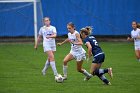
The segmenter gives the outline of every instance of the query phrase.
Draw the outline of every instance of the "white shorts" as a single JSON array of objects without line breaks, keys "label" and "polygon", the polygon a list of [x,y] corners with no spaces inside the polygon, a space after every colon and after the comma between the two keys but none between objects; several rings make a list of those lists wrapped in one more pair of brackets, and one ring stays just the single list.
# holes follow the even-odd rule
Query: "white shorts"
[{"label": "white shorts", "polygon": [[140,50],[140,45],[135,45],[135,50]]},{"label": "white shorts", "polygon": [[83,53],[80,52],[76,52],[70,51],[70,54],[72,54],[75,60],[78,61],[86,60],[86,55],[83,51]]},{"label": "white shorts", "polygon": [[56,46],[43,46],[44,50],[44,52],[51,51],[56,51]]}]

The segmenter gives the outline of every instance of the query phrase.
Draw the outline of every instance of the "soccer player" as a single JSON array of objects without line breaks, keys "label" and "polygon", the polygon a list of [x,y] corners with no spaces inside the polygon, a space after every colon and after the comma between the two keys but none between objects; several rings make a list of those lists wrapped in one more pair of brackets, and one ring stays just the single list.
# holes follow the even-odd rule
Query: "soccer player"
[{"label": "soccer player", "polygon": [[[102,69],[101,68],[103,61],[104,63],[105,55],[101,48],[100,48],[98,43],[96,39],[93,35],[90,35],[92,30],[92,28],[90,27],[84,27],[86,28],[82,28],[80,31],[80,33],[83,40],[84,38],[84,42],[88,49],[87,54],[88,52],[88,58],[86,59],[91,59],[89,58],[93,55],[94,58],[91,65],[90,72],[93,76],[96,75],[105,83],[103,84],[110,85],[112,84],[106,79],[107,78],[103,75],[106,73],[109,73],[110,76],[113,77],[112,70],[112,68]],[[89,77],[85,77],[85,81],[90,79]]]},{"label": "soccer player", "polygon": [[131,37],[128,37],[127,40],[129,41],[133,41],[134,40],[135,53],[136,57],[138,60],[139,63],[140,61],[140,29],[138,28],[136,27],[138,27],[137,22],[133,21],[132,24],[133,31],[132,29],[131,33]]},{"label": "soccer player", "polygon": [[55,63],[54,54],[56,50],[56,48],[55,39],[57,34],[56,29],[54,26],[50,25],[50,18],[48,17],[46,17],[42,20],[44,20],[44,26],[40,28],[39,34],[38,37],[37,42],[34,47],[36,50],[40,41],[41,37],[43,37],[43,44],[44,52],[48,55],[48,59],[47,59],[44,67],[42,71],[42,74],[45,75],[47,70],[50,65],[52,69],[55,76],[57,76],[58,75]]},{"label": "soccer player", "polygon": [[68,56],[67,54],[63,61],[63,75],[64,73],[63,79],[66,80],[67,78],[67,73],[68,65],[67,65],[69,61],[73,60],[74,59],[76,60],[77,64],[77,71],[83,74],[87,77],[89,78],[93,76],[92,75],[88,73],[85,69],[82,68],[83,60],[87,59],[86,58],[85,53],[86,53],[84,49],[82,47],[82,43],[83,45],[81,38],[80,39],[80,35],[75,29],[75,25],[71,22],[67,24],[67,28],[69,32],[68,34],[68,38],[64,41],[60,43],[58,43],[59,46],[67,42],[70,42],[71,44],[71,49],[69,54],[68,52]]}]

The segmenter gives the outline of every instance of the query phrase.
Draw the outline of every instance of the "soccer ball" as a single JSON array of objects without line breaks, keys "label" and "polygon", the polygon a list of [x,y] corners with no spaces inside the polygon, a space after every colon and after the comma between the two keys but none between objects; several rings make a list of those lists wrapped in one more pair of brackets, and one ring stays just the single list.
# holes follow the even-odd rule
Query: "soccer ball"
[{"label": "soccer ball", "polygon": [[58,83],[62,83],[64,81],[62,75],[61,74],[57,74],[59,75],[55,76],[55,81]]}]

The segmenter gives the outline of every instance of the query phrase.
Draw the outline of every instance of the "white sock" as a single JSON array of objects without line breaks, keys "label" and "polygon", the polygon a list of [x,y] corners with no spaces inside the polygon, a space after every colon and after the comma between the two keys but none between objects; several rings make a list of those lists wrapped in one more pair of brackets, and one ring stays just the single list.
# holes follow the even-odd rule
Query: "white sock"
[{"label": "white sock", "polygon": [[67,76],[67,70],[68,66],[64,66],[63,64],[63,73],[66,78]]},{"label": "white sock", "polygon": [[140,59],[137,60],[140,62]]},{"label": "white sock", "polygon": [[84,69],[84,70],[83,74],[88,77],[90,77],[92,75],[89,73]]},{"label": "white sock", "polygon": [[55,61],[51,61],[53,62],[50,62],[50,64],[54,73],[55,76],[58,75],[55,63]]},{"label": "white sock", "polygon": [[47,59],[44,67],[43,70],[44,71],[46,71],[50,65],[50,61],[49,63]]}]

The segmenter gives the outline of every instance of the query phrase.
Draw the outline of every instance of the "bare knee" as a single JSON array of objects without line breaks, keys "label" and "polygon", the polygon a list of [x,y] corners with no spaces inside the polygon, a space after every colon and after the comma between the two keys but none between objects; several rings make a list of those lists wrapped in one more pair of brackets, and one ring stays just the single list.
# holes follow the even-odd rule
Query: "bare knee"
[{"label": "bare knee", "polygon": [[137,59],[140,59],[140,52],[137,50],[136,49],[135,54]]},{"label": "bare knee", "polygon": [[68,62],[68,61],[64,59],[63,62],[64,66],[66,66]]},{"label": "bare knee", "polygon": [[136,55],[136,58],[139,59],[140,59],[140,57],[137,53]]},{"label": "bare knee", "polygon": [[49,54],[48,57],[48,58],[50,61],[54,61],[54,55],[53,54]]},{"label": "bare knee", "polygon": [[84,69],[79,68],[77,68],[77,71],[81,73],[85,72],[82,70]]}]

